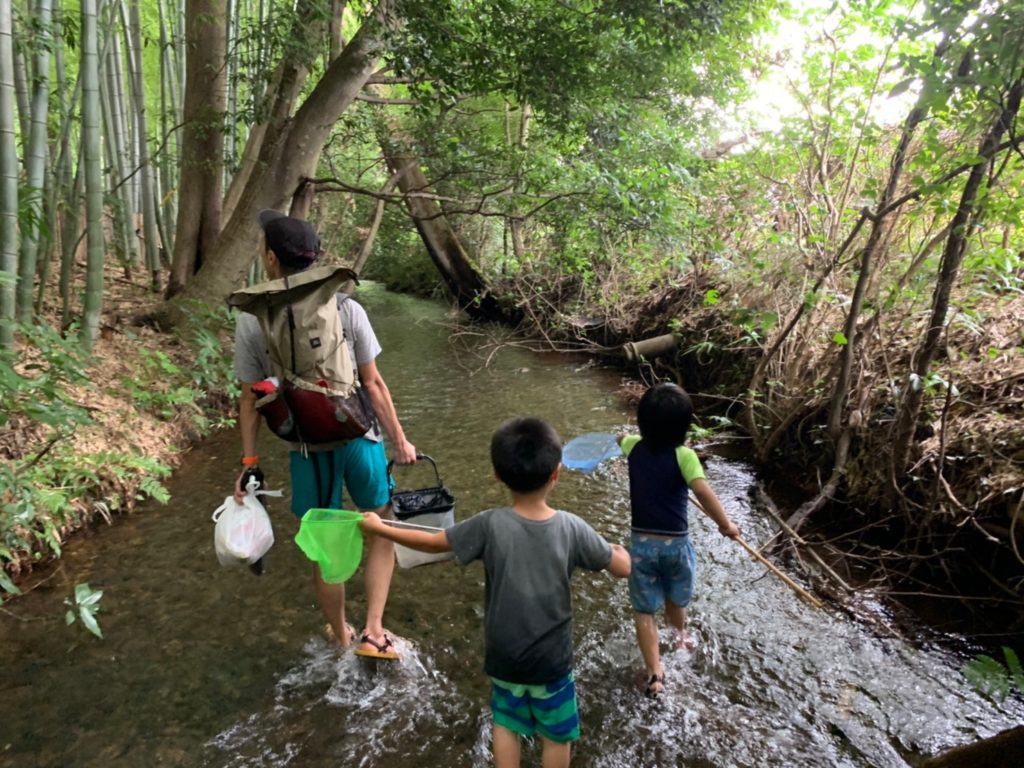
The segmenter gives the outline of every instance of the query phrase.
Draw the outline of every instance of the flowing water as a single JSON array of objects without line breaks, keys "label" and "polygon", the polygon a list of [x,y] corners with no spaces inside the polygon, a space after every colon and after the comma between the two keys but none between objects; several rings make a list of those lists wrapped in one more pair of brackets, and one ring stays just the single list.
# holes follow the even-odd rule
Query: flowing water
[{"label": "flowing water", "polygon": [[[489,764],[488,685],[481,671],[483,568],[443,563],[395,573],[385,623],[400,639],[401,663],[373,663],[331,650],[313,600],[309,567],[292,540],[298,525],[278,498],[268,501],[277,537],[263,576],[220,568],[214,555],[210,515],[228,493],[238,467],[239,443],[235,433],[216,434],[187,455],[169,486],[174,498],[166,507],[148,502],[130,518],[77,537],[33,590],[0,612],[0,766],[390,766],[484,766]],[[696,511],[690,520],[699,560],[698,592],[689,612],[698,649],[666,655],[668,696],[654,704],[638,692],[642,673],[624,581],[582,571],[574,577],[578,683],[583,733],[573,752],[576,766],[891,766],[1016,725],[1024,713],[1019,700],[997,704],[974,691],[959,672],[964,660],[947,645],[882,636],[838,612],[806,605]],[[620,376],[576,358],[537,356],[482,334],[451,338],[443,308],[367,286],[359,289],[385,350],[379,361],[411,441],[436,459],[444,483],[454,492],[458,520],[507,499],[488,466],[489,433],[512,415],[535,414],[548,418],[566,439],[581,432],[617,429],[630,417],[613,393]],[[590,475],[564,471],[552,503],[580,514],[613,542],[629,537],[625,468],[618,458]],[[709,479],[749,542],[765,541],[772,529],[750,502],[753,471],[741,463],[712,457],[706,462]],[[102,641],[64,622],[64,601],[82,581],[102,591]],[[264,434],[261,450],[271,487],[287,487],[283,447]],[[435,484],[427,464],[397,470],[400,488]],[[361,572],[349,582],[349,619],[358,626],[364,611]],[[524,750],[524,764],[539,760],[535,744]]]}]

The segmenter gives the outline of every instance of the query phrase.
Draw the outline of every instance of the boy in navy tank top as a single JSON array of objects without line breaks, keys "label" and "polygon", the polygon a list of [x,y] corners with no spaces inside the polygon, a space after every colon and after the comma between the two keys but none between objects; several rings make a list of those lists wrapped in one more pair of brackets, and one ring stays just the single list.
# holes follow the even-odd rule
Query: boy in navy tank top
[{"label": "boy in navy tank top", "polygon": [[634,609],[637,638],[647,673],[645,695],[654,699],[664,692],[664,675],[661,663],[656,613],[664,606],[667,623],[675,630],[676,647],[692,649],[692,639],[685,633],[686,609],[692,596],[695,576],[695,556],[688,530],[688,493],[692,490],[705,512],[717,525],[723,535],[736,539],[740,531],[727,515],[716,494],[706,480],[697,454],[683,444],[692,421],[692,403],[687,393],[678,385],[667,383],[651,387],[640,400],[637,416],[640,435],[621,435],[618,440],[628,460],[631,510],[631,573],[629,579],[630,600]]}]

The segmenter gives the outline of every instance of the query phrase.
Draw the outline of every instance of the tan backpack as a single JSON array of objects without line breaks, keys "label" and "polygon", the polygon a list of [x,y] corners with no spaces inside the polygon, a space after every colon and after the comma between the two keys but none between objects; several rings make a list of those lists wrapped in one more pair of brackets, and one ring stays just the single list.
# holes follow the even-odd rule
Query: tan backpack
[{"label": "tan backpack", "polygon": [[324,266],[238,290],[228,297],[229,304],[258,318],[266,342],[272,371],[277,380],[269,379],[252,386],[258,397],[256,406],[276,435],[291,442],[313,445],[335,443],[361,436],[368,431],[373,418],[364,400],[349,352],[339,310],[341,298],[337,294],[346,283],[357,278],[355,273],[346,267]]}]

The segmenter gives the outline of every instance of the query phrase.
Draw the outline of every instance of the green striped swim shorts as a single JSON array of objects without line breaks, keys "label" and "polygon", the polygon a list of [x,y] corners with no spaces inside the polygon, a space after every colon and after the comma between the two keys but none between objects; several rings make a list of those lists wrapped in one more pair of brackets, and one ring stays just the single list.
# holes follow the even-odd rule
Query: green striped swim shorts
[{"label": "green striped swim shorts", "polygon": [[492,678],[491,706],[494,723],[522,736],[532,736],[536,732],[553,742],[566,743],[579,739],[579,721],[574,676],[572,672],[553,683],[538,685],[525,685],[512,683]]}]

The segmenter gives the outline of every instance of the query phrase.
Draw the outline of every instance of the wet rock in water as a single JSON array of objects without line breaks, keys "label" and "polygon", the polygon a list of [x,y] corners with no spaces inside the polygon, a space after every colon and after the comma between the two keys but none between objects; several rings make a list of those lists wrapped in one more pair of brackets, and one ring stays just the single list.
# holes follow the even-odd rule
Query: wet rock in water
[{"label": "wet rock in water", "polygon": [[1017,768],[1024,764],[1024,726],[1020,726],[979,741],[951,749],[919,764],[919,768]]}]

